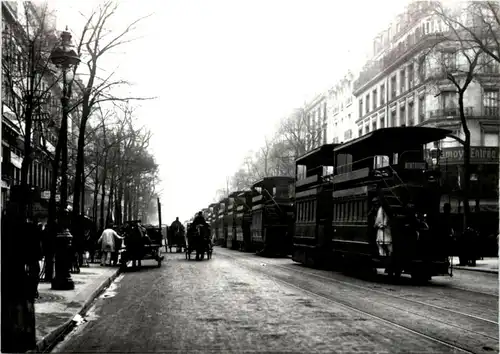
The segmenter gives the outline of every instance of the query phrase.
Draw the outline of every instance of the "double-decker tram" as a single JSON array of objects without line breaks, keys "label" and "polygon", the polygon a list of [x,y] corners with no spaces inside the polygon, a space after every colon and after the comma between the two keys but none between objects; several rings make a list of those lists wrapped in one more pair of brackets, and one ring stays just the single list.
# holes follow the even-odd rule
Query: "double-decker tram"
[{"label": "double-decker tram", "polygon": [[223,247],[226,247],[227,231],[227,226],[226,222],[225,217],[224,217],[227,211],[227,208],[228,198],[225,198],[220,201],[219,205],[218,218],[218,233],[217,244]]},{"label": "double-decker tram", "polygon": [[227,209],[227,213],[225,213],[224,218],[227,228],[226,247],[229,249],[234,249],[236,245],[236,236],[233,232],[234,221],[236,205],[235,207],[235,198],[239,192],[232,192],[228,197]]},{"label": "double-decker tram", "polygon": [[375,268],[386,268],[386,272],[395,276],[406,273],[419,280],[427,280],[434,276],[449,274],[449,241],[446,236],[439,233],[439,213],[440,199],[439,172],[429,168],[425,160],[424,145],[442,139],[452,132],[444,129],[421,127],[397,127],[379,129],[334,148],[335,169],[332,181],[332,193],[333,209],[331,247],[334,259],[340,259],[351,266],[371,264]]},{"label": "double-decker tram", "polygon": [[209,205],[210,213],[210,215],[209,220],[206,221],[210,224],[211,232],[211,239],[215,241],[216,240],[218,239],[218,225],[219,227],[218,218],[218,214],[219,204],[217,203],[213,203]]},{"label": "double-decker tram", "polygon": [[235,236],[236,243],[235,248],[241,251],[247,251],[251,250],[250,229],[252,218],[251,212],[252,198],[253,194],[252,191],[241,191],[236,195],[235,199],[236,203],[236,207],[233,230],[233,233]]},{"label": "double-decker tram", "polygon": [[326,264],[331,254],[331,241],[333,209],[332,200],[332,183],[331,178],[334,167],[334,158],[333,149],[339,144],[326,144],[309,152],[296,160],[295,197],[295,231],[293,237],[293,249],[292,260],[311,266]]},{"label": "double-decker tram", "polygon": [[251,236],[252,246],[260,255],[288,255],[291,251],[291,236],[290,229],[293,222],[293,206],[289,194],[289,185],[293,183],[293,177],[276,176],[274,177],[266,177],[252,185],[252,190],[256,191],[257,195],[252,198],[252,213]]}]

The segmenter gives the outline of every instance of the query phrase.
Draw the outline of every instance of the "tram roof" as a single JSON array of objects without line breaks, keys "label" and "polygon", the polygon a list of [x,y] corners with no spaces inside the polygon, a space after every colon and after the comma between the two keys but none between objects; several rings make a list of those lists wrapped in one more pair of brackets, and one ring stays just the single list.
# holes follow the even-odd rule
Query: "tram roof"
[{"label": "tram roof", "polygon": [[370,154],[393,151],[395,147],[401,148],[410,147],[417,145],[421,145],[446,138],[452,132],[446,129],[429,127],[391,127],[378,129],[358,138],[343,144],[334,148],[334,152],[346,152],[369,150]]},{"label": "tram roof", "polygon": [[265,181],[270,181],[268,180],[277,181],[294,181],[294,179],[293,177],[285,176],[268,176],[270,177],[265,177],[259,180],[252,185],[254,187],[259,187],[263,185]]},{"label": "tram roof", "polygon": [[296,159],[296,164],[300,163],[304,164],[315,163],[319,165],[323,163],[324,156],[330,156],[334,157],[331,155],[332,150],[341,144],[325,144],[312,150],[303,155]]}]

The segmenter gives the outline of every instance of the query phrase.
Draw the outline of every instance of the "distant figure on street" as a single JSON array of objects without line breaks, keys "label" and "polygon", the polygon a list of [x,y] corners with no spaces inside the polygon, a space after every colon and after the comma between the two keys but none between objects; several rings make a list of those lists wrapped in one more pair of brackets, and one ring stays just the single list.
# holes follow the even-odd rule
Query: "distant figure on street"
[{"label": "distant figure on street", "polygon": [[113,252],[115,252],[117,240],[122,240],[123,238],[116,233],[109,224],[108,228],[104,230],[101,236],[98,241],[101,246],[102,255],[101,258],[101,266],[107,265],[111,265],[111,257]]}]

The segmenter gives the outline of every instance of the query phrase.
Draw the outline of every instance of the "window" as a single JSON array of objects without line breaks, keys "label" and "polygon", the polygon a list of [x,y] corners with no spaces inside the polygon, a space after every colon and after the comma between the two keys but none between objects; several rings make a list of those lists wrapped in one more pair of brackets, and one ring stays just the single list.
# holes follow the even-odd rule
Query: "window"
[{"label": "window", "polygon": [[377,128],[377,123],[375,118],[372,122],[372,131],[375,131]]},{"label": "window", "polygon": [[456,109],[458,105],[458,96],[456,92],[450,91],[444,91],[446,92],[442,92],[441,96],[442,100],[442,107],[444,111],[444,115],[453,115],[456,113]]},{"label": "window", "polygon": [[390,126],[393,127],[397,127],[397,116],[395,111],[394,110],[390,110],[389,112],[389,116],[388,121],[390,122]]},{"label": "window", "polygon": [[385,104],[385,84],[383,84],[381,85],[380,94],[380,101],[381,105]]},{"label": "window", "polygon": [[365,127],[365,134],[368,134],[370,130],[369,131],[369,126],[368,123]]},{"label": "window", "polygon": [[365,108],[367,114],[370,110],[370,96],[368,93],[365,97]]},{"label": "window", "polygon": [[380,121],[379,122],[380,128],[385,128],[385,117],[380,117]]},{"label": "window", "polygon": [[363,102],[362,98],[360,98],[359,103],[359,115],[360,117],[363,116]]},{"label": "window", "polygon": [[382,168],[388,166],[389,166],[389,157],[384,155],[378,155],[374,156],[374,169]]},{"label": "window", "polygon": [[391,99],[395,98],[397,94],[396,91],[396,76],[394,75],[391,79]]},{"label": "window", "polygon": [[375,88],[372,92],[372,108],[374,111],[377,107],[377,91]]},{"label": "window", "polygon": [[424,96],[420,96],[418,102],[419,120],[417,123],[420,123],[424,121],[425,119],[425,103]]},{"label": "window", "polygon": [[408,105],[408,126],[413,126],[415,125],[414,118],[414,104],[413,102],[409,102]]},{"label": "window", "polygon": [[352,155],[348,154],[340,154],[338,155],[337,156],[337,174],[340,174],[352,171]]},{"label": "window", "polygon": [[400,106],[400,117],[399,122],[400,120],[400,125],[406,125],[406,119],[405,110],[405,106],[404,104]]},{"label": "window", "polygon": [[406,70],[404,69],[400,71],[400,94],[406,91]]},{"label": "window", "polygon": [[497,90],[484,90],[483,102],[484,110],[484,114],[487,116],[498,116],[499,114],[499,91]]},{"label": "window", "polygon": [[361,137],[363,134],[362,129],[360,126],[358,129],[358,137]]},{"label": "window", "polygon": [[414,65],[412,62],[408,67],[408,88],[411,89],[413,88],[414,78]]},{"label": "window", "polygon": [[457,69],[457,57],[456,52],[446,52],[442,53],[442,62],[444,66],[444,70],[449,71],[453,71]]}]

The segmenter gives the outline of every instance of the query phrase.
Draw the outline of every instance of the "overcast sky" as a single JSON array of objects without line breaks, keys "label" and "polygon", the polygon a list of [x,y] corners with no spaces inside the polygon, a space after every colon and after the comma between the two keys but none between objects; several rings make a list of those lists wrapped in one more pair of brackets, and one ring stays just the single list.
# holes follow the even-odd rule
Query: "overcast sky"
[{"label": "overcast sky", "polygon": [[[364,54],[370,47],[372,37],[389,22],[405,3],[400,0],[356,1],[212,0],[121,1],[111,29],[118,31],[138,17],[151,14],[133,34],[143,38],[120,48],[121,52],[104,57],[100,65],[103,70],[116,71],[118,76],[136,83],[131,89],[136,96],[158,96],[158,100],[143,102],[137,113],[142,124],[146,125],[154,132],[153,151],[160,166],[163,221],[170,223],[177,215],[184,221],[212,202],[217,189],[226,186],[226,178],[237,170],[248,150],[257,149],[262,145],[265,134],[272,134],[278,120],[316,94],[335,84],[336,80],[350,68],[354,70],[363,63]],[[89,14],[97,1],[52,0],[49,4],[57,10],[57,25],[60,30],[67,25],[77,34],[81,32],[83,21],[79,12]]]}]

